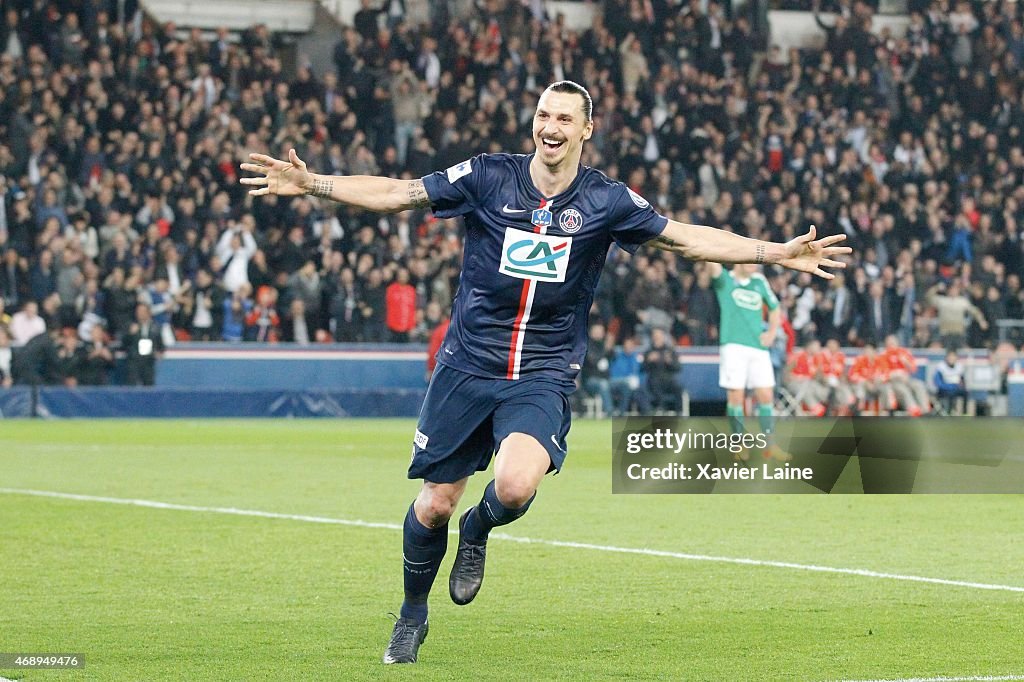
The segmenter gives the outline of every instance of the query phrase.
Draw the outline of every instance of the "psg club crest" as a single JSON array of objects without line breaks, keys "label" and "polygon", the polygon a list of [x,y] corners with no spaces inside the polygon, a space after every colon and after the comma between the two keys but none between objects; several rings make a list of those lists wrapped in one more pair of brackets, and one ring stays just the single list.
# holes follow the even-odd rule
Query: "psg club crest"
[{"label": "psg club crest", "polygon": [[583,227],[583,219],[580,213],[576,209],[570,208],[561,212],[559,219],[559,228],[565,232],[572,234],[577,232]]},{"label": "psg club crest", "polygon": [[547,227],[551,225],[552,221],[552,214],[548,209],[539,208],[532,211],[531,223],[535,226],[540,227]]}]

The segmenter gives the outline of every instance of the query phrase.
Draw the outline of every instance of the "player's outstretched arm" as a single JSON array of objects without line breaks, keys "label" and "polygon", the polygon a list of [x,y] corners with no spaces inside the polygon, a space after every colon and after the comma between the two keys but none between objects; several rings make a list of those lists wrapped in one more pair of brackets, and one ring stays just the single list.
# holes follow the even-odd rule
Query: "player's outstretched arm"
[{"label": "player's outstretched arm", "polygon": [[339,176],[321,175],[309,172],[305,163],[297,155],[294,149],[289,149],[289,161],[278,160],[264,154],[250,153],[251,163],[242,163],[240,169],[260,175],[242,178],[239,183],[256,187],[248,192],[252,196],[275,194],[281,196],[295,196],[310,195],[328,199],[374,212],[393,213],[415,208],[429,208],[430,202],[422,180],[399,180],[385,177],[363,176]]},{"label": "player's outstretched arm", "polygon": [[851,247],[834,245],[844,240],[846,235],[836,235],[816,240],[816,229],[812,225],[808,233],[783,244],[748,238],[711,227],[686,224],[670,220],[660,236],[647,243],[654,247],[675,252],[693,260],[729,263],[777,264],[790,269],[811,273],[826,279],[833,279],[834,275],[822,268],[845,268],[846,264],[832,257],[852,253]]}]

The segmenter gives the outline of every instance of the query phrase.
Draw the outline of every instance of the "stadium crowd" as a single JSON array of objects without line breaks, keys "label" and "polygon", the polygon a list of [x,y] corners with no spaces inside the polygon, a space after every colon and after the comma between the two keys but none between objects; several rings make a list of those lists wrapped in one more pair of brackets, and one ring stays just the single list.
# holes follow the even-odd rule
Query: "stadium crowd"
[{"label": "stadium crowd", "polygon": [[[458,223],[417,210],[382,218],[312,198],[253,202],[238,181],[238,164],[249,151],[297,149],[310,168],[327,173],[418,177],[481,152],[532,152],[530,127],[537,96],[549,82],[567,77],[586,85],[595,98],[595,133],[583,161],[625,182],[668,216],[776,241],[788,240],[815,223],[822,235],[844,230],[856,252],[847,272],[829,283],[780,271],[766,272],[782,302],[789,347],[815,339],[848,346],[881,345],[891,335],[908,347],[996,347],[998,319],[1024,319],[1024,239],[1024,2],[916,2],[905,37],[870,32],[874,9],[864,2],[837,2],[835,16],[819,15],[825,49],[782,52],[751,28],[759,23],[714,0],[603,0],[592,29],[575,32],[537,3],[496,0],[457,7],[415,0],[363,6],[336,45],[333,64],[300,64],[286,74],[277,37],[258,25],[238,36],[179,31],[136,14],[135,3],[112,0],[10,0],[0,30],[0,381],[11,382],[10,348],[37,346],[24,367],[49,367],[42,377],[25,368],[23,380],[102,384],[119,347],[135,362],[128,381],[151,383],[153,358],[174,341],[426,342],[444,318],[459,279],[462,232]],[[603,344],[648,347],[654,328],[666,332],[653,346],[715,344],[717,307],[705,267],[650,249],[632,257],[613,247],[592,314]]]}]

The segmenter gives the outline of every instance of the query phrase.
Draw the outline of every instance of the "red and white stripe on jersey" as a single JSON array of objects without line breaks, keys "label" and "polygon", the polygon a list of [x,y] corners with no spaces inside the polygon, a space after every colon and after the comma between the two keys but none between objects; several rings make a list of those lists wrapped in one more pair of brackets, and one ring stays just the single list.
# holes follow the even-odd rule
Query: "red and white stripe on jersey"
[{"label": "red and white stripe on jersey", "polygon": [[[507,378],[511,380],[518,380],[520,373],[523,347],[527,325],[530,318],[537,282],[533,279],[524,279],[520,299],[518,310],[513,326],[509,356]],[[546,234],[547,226],[534,224],[534,232],[538,234]],[[537,208],[544,209],[548,202],[543,198]]]}]

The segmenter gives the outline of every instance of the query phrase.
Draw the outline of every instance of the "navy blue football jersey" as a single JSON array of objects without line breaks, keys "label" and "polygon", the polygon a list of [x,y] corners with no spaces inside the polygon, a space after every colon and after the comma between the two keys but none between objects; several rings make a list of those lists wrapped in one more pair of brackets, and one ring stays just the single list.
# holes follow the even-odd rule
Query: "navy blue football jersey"
[{"label": "navy blue football jersey", "polygon": [[582,165],[572,184],[560,195],[546,199],[532,183],[528,168],[533,155],[484,154],[422,178],[435,215],[441,218],[464,217],[466,230],[463,265],[447,335],[437,355],[437,362],[477,376],[512,379],[539,376],[573,380],[579,372],[587,347],[587,320],[593,296],[612,241],[631,253],[661,233],[667,223],[642,197],[596,170]]}]

